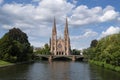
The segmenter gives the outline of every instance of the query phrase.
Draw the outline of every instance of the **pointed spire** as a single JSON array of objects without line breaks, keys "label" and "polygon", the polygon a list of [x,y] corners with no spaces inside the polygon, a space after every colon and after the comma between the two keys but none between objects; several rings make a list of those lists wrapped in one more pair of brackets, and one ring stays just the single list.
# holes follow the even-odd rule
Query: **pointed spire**
[{"label": "pointed spire", "polygon": [[49,40],[50,46],[51,44],[51,37]]},{"label": "pointed spire", "polygon": [[66,17],[66,19],[65,29],[64,33],[66,34],[70,34],[68,32],[68,21]]},{"label": "pointed spire", "polygon": [[52,29],[53,33],[56,33],[56,20],[54,16],[54,19],[53,30]]}]

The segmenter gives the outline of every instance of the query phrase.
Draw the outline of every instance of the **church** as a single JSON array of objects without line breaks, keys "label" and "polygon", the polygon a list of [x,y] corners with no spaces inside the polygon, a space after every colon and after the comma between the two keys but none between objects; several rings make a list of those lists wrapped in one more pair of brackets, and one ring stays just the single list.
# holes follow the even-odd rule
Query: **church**
[{"label": "church", "polygon": [[57,38],[56,24],[56,21],[54,17],[54,21],[52,31],[52,35],[50,39],[50,51],[52,55],[70,55],[71,48],[70,44],[70,40],[68,28],[68,22],[66,17],[66,20],[64,32],[64,38],[62,39],[61,37]]}]

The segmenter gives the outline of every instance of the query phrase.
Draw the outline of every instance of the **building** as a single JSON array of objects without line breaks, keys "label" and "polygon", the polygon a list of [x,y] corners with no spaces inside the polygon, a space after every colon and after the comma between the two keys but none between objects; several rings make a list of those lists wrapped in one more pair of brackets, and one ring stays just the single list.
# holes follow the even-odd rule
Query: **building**
[{"label": "building", "polygon": [[35,52],[39,50],[41,50],[41,48],[39,47],[33,47],[33,52]]},{"label": "building", "polygon": [[54,22],[52,30],[52,37],[50,39],[50,50],[53,56],[54,55],[70,55],[71,46],[70,45],[70,41],[68,27],[68,22],[66,17],[65,29],[64,32],[64,39],[60,38],[62,37],[57,38],[56,24],[56,20],[54,18]]}]

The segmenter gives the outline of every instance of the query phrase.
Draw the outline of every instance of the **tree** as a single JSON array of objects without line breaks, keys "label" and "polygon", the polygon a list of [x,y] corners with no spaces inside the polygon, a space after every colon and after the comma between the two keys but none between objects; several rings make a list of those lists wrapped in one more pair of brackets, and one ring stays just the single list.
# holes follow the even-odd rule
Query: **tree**
[{"label": "tree", "polygon": [[30,59],[32,55],[32,51],[33,51],[32,47],[31,47],[29,42],[28,39],[27,35],[19,29],[17,28],[12,28],[14,29],[10,29],[8,33],[7,33],[1,38],[0,43],[0,59],[3,59],[11,62],[22,61],[26,61]]},{"label": "tree", "polygon": [[41,54],[48,55],[52,54],[50,52],[50,46],[46,43],[43,48],[40,48],[40,49],[36,51],[36,53]]},{"label": "tree", "polygon": [[90,46],[91,47],[96,47],[98,42],[96,39],[94,40],[92,40]]},{"label": "tree", "polygon": [[88,54],[89,59],[96,60],[94,61],[99,61],[109,64],[117,66],[120,66],[120,33],[111,35],[108,36],[103,38],[98,41],[94,40],[91,42],[90,48],[86,49],[84,52],[87,56]]},{"label": "tree", "polygon": [[80,55],[80,50],[74,49],[72,50],[71,51],[72,55]]}]

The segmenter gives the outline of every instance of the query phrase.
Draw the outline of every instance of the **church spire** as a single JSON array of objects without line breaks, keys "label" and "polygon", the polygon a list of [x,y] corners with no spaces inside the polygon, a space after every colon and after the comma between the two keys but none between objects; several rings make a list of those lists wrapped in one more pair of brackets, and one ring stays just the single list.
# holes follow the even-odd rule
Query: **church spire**
[{"label": "church spire", "polygon": [[56,30],[56,20],[54,16],[54,22],[52,31],[55,35],[57,33]]},{"label": "church spire", "polygon": [[70,41],[68,28],[68,22],[66,17],[66,20],[64,33],[65,47],[65,54],[68,55],[70,54]]},{"label": "church spire", "polygon": [[56,54],[57,46],[56,48],[57,44],[57,36],[56,25],[56,21],[54,16],[53,29],[52,27],[52,32],[51,45],[51,53],[54,53],[56,56]]},{"label": "church spire", "polygon": [[65,27],[64,34],[69,35],[68,28],[68,21],[66,17],[66,20]]}]

